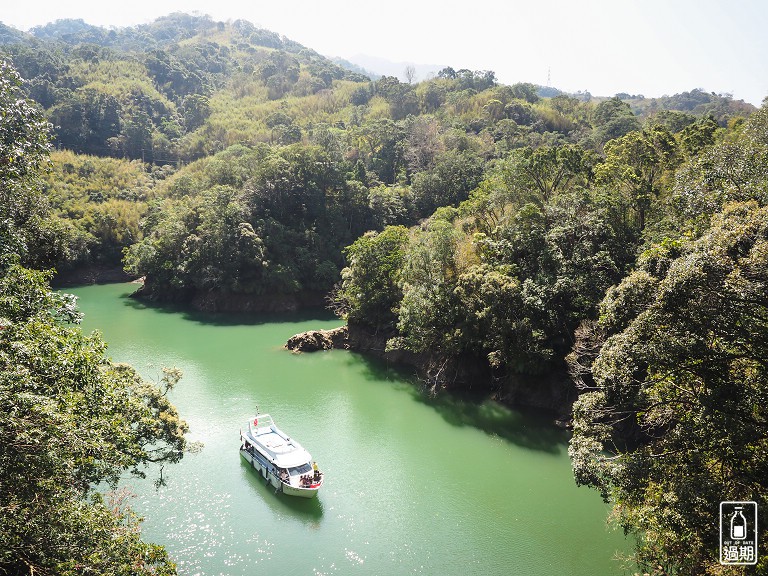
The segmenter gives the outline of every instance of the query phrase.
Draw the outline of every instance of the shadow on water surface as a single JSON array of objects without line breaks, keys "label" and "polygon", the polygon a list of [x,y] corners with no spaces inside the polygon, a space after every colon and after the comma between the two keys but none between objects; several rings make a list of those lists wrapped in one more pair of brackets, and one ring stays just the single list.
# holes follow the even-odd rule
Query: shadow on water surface
[{"label": "shadow on water surface", "polygon": [[524,410],[509,408],[493,400],[486,395],[462,394],[451,392],[442,392],[436,395],[416,388],[412,393],[414,399],[432,408],[450,424],[457,426],[469,426],[481,430],[490,435],[499,437],[521,447],[555,454],[559,454],[567,445],[567,433],[556,427],[551,414],[528,408]]},{"label": "shadow on water surface", "polygon": [[435,394],[428,392],[413,370],[409,368],[390,364],[383,360],[351,352],[349,364],[363,365],[362,375],[367,379],[374,381],[403,382],[403,389],[407,390],[414,400],[433,409],[450,425],[472,427],[525,448],[557,454],[567,447],[567,433],[554,424],[554,416],[549,412],[528,408],[511,408],[491,399],[489,391],[481,393],[446,391]]},{"label": "shadow on water surface", "polygon": [[[354,352],[347,352],[347,364],[355,367],[363,377],[371,381],[389,382],[408,392],[414,400],[432,408],[453,426],[472,427],[522,447],[557,454],[567,446],[567,433],[553,425],[553,415],[532,409],[513,409],[492,400],[488,391],[480,394],[444,392],[434,396],[425,390],[412,367],[392,364],[381,359]],[[220,326],[258,325],[271,323],[329,321],[337,319],[330,311],[320,308],[303,309],[295,312],[275,313],[204,313],[179,305],[155,303],[133,298],[128,293],[121,296],[126,306],[139,310],[150,309],[161,313],[178,314],[187,320],[201,324]],[[295,503],[295,499],[279,494],[280,500],[289,500],[288,506],[305,506],[304,502]]]},{"label": "shadow on water surface", "polygon": [[352,351],[346,352],[347,358],[345,363],[350,366],[354,366],[366,380],[375,381],[405,381],[409,383],[413,386],[418,386],[418,381],[414,368],[401,364],[394,364],[378,358],[358,352]]},{"label": "shadow on water surface", "polygon": [[120,297],[124,305],[136,310],[152,310],[160,313],[180,315],[186,320],[199,324],[219,326],[259,325],[273,323],[321,321],[328,321],[337,320],[341,324],[340,320],[330,311],[321,307],[315,307],[303,308],[297,311],[275,312],[203,312],[192,309],[185,305],[180,304],[152,302],[133,297],[131,293],[126,293]]},{"label": "shadow on water surface", "polygon": [[241,467],[249,485],[262,497],[269,508],[274,512],[281,512],[290,511],[296,516],[312,521],[319,521],[323,516],[322,493],[311,499],[288,496],[282,493],[277,493],[274,487],[267,484],[265,479],[261,476],[241,457]]}]

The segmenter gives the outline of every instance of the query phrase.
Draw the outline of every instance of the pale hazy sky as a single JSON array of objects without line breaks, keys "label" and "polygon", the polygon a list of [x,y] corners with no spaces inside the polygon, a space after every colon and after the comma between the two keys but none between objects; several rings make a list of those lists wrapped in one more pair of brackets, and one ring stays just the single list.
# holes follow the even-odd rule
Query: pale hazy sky
[{"label": "pale hazy sky", "polygon": [[61,18],[81,18],[88,23],[105,26],[135,25],[175,11],[207,13],[216,20],[245,19],[290,38],[325,55],[347,57],[362,54],[418,64],[438,64],[461,68],[494,70],[502,83],[523,81],[546,85],[549,73],[551,85],[568,91],[588,90],[594,95],[612,95],[618,92],[656,96],[699,88],[720,93],[728,93],[757,105],[768,95],[768,1],[764,0],[473,0],[463,2],[449,1],[390,0],[372,3],[361,0],[275,0],[268,2],[257,0],[3,0],[0,21],[23,30]]}]

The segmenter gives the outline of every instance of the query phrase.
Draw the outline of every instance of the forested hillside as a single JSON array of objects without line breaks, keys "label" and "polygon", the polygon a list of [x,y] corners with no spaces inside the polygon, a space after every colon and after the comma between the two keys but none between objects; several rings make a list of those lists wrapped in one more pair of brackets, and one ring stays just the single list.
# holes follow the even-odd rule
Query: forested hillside
[{"label": "forested hillside", "polygon": [[26,224],[11,240],[25,246],[23,263],[66,270],[89,264],[124,266],[133,276],[145,276],[143,297],[213,309],[289,308],[330,295],[334,308],[355,329],[418,358],[430,391],[471,385],[511,401],[568,408],[575,399],[571,453],[577,481],[595,487],[615,503],[618,521],[639,537],[638,562],[651,574],[718,572],[710,503],[721,496],[765,502],[768,453],[766,291],[768,111],[700,89],[659,99],[621,93],[609,99],[543,89],[528,83],[501,86],[492,71],[443,68],[436,77],[415,84],[384,76],[372,82],[287,39],[244,22],[218,23],[204,17],[176,14],[141,27],[107,30],[67,20],[24,33],[0,29],[3,54],[28,79],[23,87],[53,125],[53,164],[43,183],[44,204],[19,200]]},{"label": "forested hillside", "polygon": [[433,79],[412,85],[387,76],[373,82],[356,72],[347,71],[308,48],[244,21],[216,22],[207,17],[174,14],[143,26],[108,30],[70,19],[39,27],[27,34],[3,27],[2,51],[26,79],[25,92],[40,104],[53,127],[53,170],[45,184],[55,214],[56,238],[44,260],[62,272],[87,265],[120,267],[124,249],[132,246],[125,263],[132,274],[147,277],[146,294],[158,299],[186,300],[216,308],[235,301],[229,297],[268,294],[294,295],[328,292],[346,264],[341,250],[366,231],[392,224],[413,225],[443,205],[457,206],[513,153],[570,146],[598,163],[605,142],[649,123],[665,126],[671,133],[690,132],[710,115],[721,129],[750,113],[752,106],[698,90],[667,99],[597,99],[586,93],[569,95],[527,84],[499,85],[493,72],[444,69]]}]

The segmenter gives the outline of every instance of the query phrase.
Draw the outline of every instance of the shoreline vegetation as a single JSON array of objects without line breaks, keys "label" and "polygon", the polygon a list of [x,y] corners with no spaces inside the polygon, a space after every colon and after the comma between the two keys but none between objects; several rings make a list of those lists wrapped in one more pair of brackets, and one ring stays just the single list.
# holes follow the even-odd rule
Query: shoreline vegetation
[{"label": "shoreline vegetation", "polygon": [[[480,363],[459,359],[452,363],[445,362],[440,368],[448,374],[449,385],[444,388],[447,393],[467,391],[481,392],[502,404],[518,408],[531,408],[544,411],[552,415],[552,423],[559,428],[571,428],[572,403],[577,398],[577,391],[566,373],[529,378],[519,378],[513,387],[508,387],[501,392],[483,384],[490,376],[487,369]],[[385,361],[391,364],[413,368],[425,386],[429,387],[429,371],[434,368],[428,355],[414,353],[407,350],[388,348],[387,344],[393,334],[375,333],[365,327],[346,324],[338,328],[327,330],[310,330],[294,335],[287,340],[285,348],[294,353],[314,352],[335,349],[352,351]]]},{"label": "shoreline vegetation", "polygon": [[[87,343],[95,367],[102,346],[75,332],[57,333],[49,314],[76,318],[71,301],[50,305],[49,270],[57,269],[61,282],[119,277],[144,278],[139,297],[212,311],[274,311],[327,303],[348,326],[346,339],[321,333],[304,337],[309,346],[343,345],[417,365],[431,394],[464,386],[481,387],[507,402],[573,409],[569,450],[576,482],[597,489],[613,507],[615,521],[638,539],[634,559],[645,574],[719,573],[718,544],[711,528],[713,501],[750,499],[768,507],[768,169],[768,99],[759,107],[700,89],[655,99],[625,93],[602,97],[525,83],[502,85],[493,71],[444,68],[428,80],[376,78],[346,69],[306,47],[245,21],[217,22],[206,16],[174,14],[140,26],[109,30],[74,20],[61,20],[25,33],[1,26],[0,122],[0,287],[10,294],[0,301],[0,386],[26,381],[6,359],[27,350],[12,339],[32,339],[55,357],[41,333]],[[57,403],[67,387],[89,386],[95,371],[59,386],[58,369],[41,374]],[[51,568],[0,555],[0,570],[21,574],[23,562],[41,572]],[[761,520],[760,559],[768,559],[768,519]],[[130,372],[115,368],[115,385],[125,384]],[[174,573],[158,548],[158,564]],[[142,455],[114,465],[130,468]],[[24,404],[26,395],[0,395]]]}]

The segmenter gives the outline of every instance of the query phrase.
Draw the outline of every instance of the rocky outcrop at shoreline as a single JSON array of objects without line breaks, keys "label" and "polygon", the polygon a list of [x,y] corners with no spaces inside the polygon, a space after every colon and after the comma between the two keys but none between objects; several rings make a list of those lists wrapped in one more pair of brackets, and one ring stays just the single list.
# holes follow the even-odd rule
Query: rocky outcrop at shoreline
[{"label": "rocky outcrop at shoreline", "polygon": [[423,367],[426,361],[425,356],[405,350],[397,349],[386,349],[386,343],[392,335],[384,332],[370,332],[363,327],[352,324],[329,330],[312,330],[292,336],[287,342],[285,346],[289,350],[297,352],[311,352],[320,350],[343,349],[362,353],[382,359],[388,362],[413,366],[417,368]]},{"label": "rocky outcrop at shoreline", "polygon": [[348,330],[347,325],[329,330],[312,330],[292,336],[286,343],[286,348],[295,352],[310,352],[322,350],[337,349],[348,349]]}]

